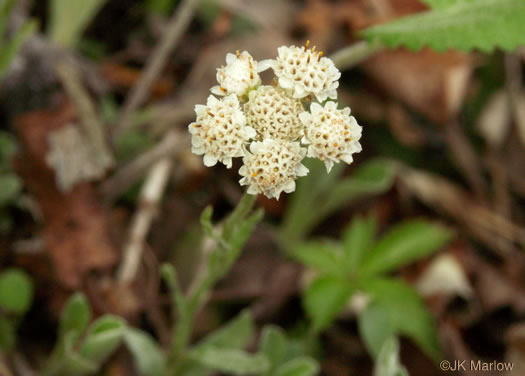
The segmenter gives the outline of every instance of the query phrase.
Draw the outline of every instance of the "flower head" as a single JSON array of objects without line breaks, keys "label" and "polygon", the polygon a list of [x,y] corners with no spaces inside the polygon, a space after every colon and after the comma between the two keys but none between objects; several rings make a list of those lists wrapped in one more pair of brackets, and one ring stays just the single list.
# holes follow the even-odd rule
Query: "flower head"
[{"label": "flower head", "polygon": [[361,135],[362,127],[358,125],[356,119],[350,115],[350,107],[338,111],[336,102],[328,101],[324,107],[316,103],[312,103],[310,107],[311,113],[305,112],[299,115],[305,127],[305,132],[302,142],[308,145],[308,156],[318,158],[324,162],[328,172],[330,171],[334,163],[338,163],[340,159],[349,165],[353,160],[352,154],[361,151],[361,146],[359,142]]},{"label": "flower head", "polygon": [[251,153],[247,153],[243,160],[244,165],[240,168],[239,173],[243,177],[240,181],[240,185],[248,185],[247,193],[252,194],[263,194],[269,198],[279,198],[282,191],[289,193],[295,191],[295,179],[300,176],[304,176],[308,173],[308,169],[301,163],[307,151],[300,146],[299,142],[288,142],[266,138],[263,142],[255,141],[251,143],[250,150]]},{"label": "flower head", "polygon": [[316,48],[308,48],[308,42],[306,47],[299,47],[293,46],[289,47],[283,46],[278,48],[278,57],[274,60],[266,60],[259,63],[258,70],[262,71],[271,67],[278,79],[279,85],[283,88],[292,90],[294,98],[302,98],[312,94],[321,102],[325,101],[327,98],[336,99],[337,97],[338,80],[341,74],[334,64],[332,60],[326,57],[322,57],[322,52],[314,50]]},{"label": "flower head", "polygon": [[261,82],[257,70],[257,63],[249,53],[244,50],[241,54],[237,51],[236,55],[228,53],[226,57],[226,61],[227,65],[217,69],[217,81],[220,84],[211,88],[211,93],[221,96],[232,94],[239,96],[245,95],[249,90],[254,88]]},{"label": "flower head", "polygon": [[196,105],[195,110],[197,117],[196,121],[189,125],[189,130],[192,135],[192,152],[198,155],[204,155],[204,164],[207,166],[212,166],[219,162],[223,163],[230,169],[233,157],[240,157],[244,155],[244,144],[250,139],[256,136],[254,129],[246,125],[246,119],[241,109],[238,97],[232,94],[220,100],[211,95],[208,98],[206,105]]},{"label": "flower head", "polygon": [[289,141],[294,141],[298,139],[302,132],[303,127],[298,115],[304,111],[304,107],[300,101],[289,96],[282,89],[271,86],[260,86],[257,90],[250,91],[248,102],[244,104],[244,108],[248,123],[256,130],[258,141],[267,138],[279,139]]}]

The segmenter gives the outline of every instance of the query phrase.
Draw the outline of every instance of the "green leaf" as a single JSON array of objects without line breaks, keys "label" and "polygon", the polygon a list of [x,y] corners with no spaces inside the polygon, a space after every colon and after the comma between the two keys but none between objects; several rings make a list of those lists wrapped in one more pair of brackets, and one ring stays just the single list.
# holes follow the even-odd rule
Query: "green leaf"
[{"label": "green leaf", "polygon": [[[222,269],[218,275],[218,277],[222,277],[230,268],[233,263],[238,257],[243,247],[253,232],[256,226],[262,219],[264,215],[264,210],[260,209],[254,212],[255,213],[248,217],[243,219],[235,228],[229,237],[225,237],[224,239],[230,247],[228,251],[227,259],[226,263],[222,267]],[[225,230],[226,232],[226,225]]]},{"label": "green leaf", "polygon": [[91,326],[85,338],[79,351],[79,354],[83,357],[99,365],[116,350],[121,343],[126,329],[126,325],[123,319],[119,317],[110,315],[105,315],[94,322]]},{"label": "green leaf", "polygon": [[492,0],[458,1],[453,4],[449,1],[440,1],[434,0],[428,2],[436,7],[434,10],[395,20],[389,23],[376,26],[366,29],[363,33],[367,40],[374,43],[379,42],[389,47],[396,47],[403,46],[413,50],[418,50],[424,47],[429,47],[439,51],[454,49],[469,51],[476,48],[489,53],[497,47],[510,51],[525,43],[525,34],[523,26],[525,22],[525,3],[521,0]]},{"label": "green leaf", "polygon": [[25,23],[7,43],[0,51],[0,76],[5,72],[11,63],[13,59],[23,44],[31,35],[36,30],[37,24],[34,20],[29,22]]},{"label": "green leaf", "polygon": [[272,370],[277,367],[285,357],[287,348],[287,339],[282,329],[276,326],[272,325],[268,325],[263,328],[261,341],[260,352],[264,354],[270,362]]},{"label": "green leaf", "polygon": [[349,226],[346,227],[343,232],[343,240],[344,262],[347,273],[353,273],[359,265],[365,253],[369,250],[373,243],[376,230],[376,223],[373,217],[363,218],[359,217],[355,217]]},{"label": "green leaf", "polygon": [[251,354],[238,349],[229,349],[213,347],[207,347],[201,350],[191,352],[191,358],[203,365],[211,369],[222,372],[237,375],[246,375],[259,374],[267,371],[270,367],[270,363],[264,354]]},{"label": "green leaf", "polygon": [[129,160],[154,145],[155,141],[150,132],[147,132],[144,128],[136,127],[132,127],[124,130],[115,141],[115,153],[118,160],[123,161]]},{"label": "green leaf", "polygon": [[5,33],[8,20],[9,20],[9,16],[12,10],[16,0],[2,0],[0,3],[0,34],[3,38],[4,33]]},{"label": "green leaf", "polygon": [[147,5],[149,9],[153,12],[161,14],[166,16],[169,15],[170,11],[172,8],[175,2],[175,0],[147,0]]},{"label": "green leaf", "polygon": [[16,329],[13,323],[6,317],[0,315],[0,351],[8,351],[12,350],[15,346],[16,340]]},{"label": "green leaf", "polygon": [[310,241],[310,242],[299,245],[291,256],[298,261],[316,270],[330,274],[344,276],[345,272],[343,257],[342,253],[338,245],[327,241]]},{"label": "green leaf", "polygon": [[449,7],[461,4],[473,2],[479,0],[423,0],[424,4],[425,3],[433,9],[442,9],[449,8]]},{"label": "green leaf", "polygon": [[330,326],[345,305],[355,288],[343,279],[332,276],[321,276],[314,281],[306,290],[303,297],[303,304],[307,313],[313,321],[313,330],[317,332]]},{"label": "green leaf", "polygon": [[86,330],[91,318],[91,314],[88,301],[82,293],[75,293],[68,301],[62,313],[59,325],[59,338],[64,337],[67,333],[74,332],[77,338]]},{"label": "green leaf", "polygon": [[316,209],[323,218],[330,214],[336,209],[340,209],[342,205],[373,194],[381,193],[389,189],[392,184],[395,170],[391,162],[383,159],[376,159],[364,163],[357,169],[354,172],[351,177],[343,179],[334,186],[323,199]]},{"label": "green leaf", "polygon": [[74,347],[76,341],[76,337],[74,332],[68,332],[64,338],[64,353],[62,358],[60,358],[60,366],[58,374],[71,375],[83,375],[92,373],[96,372],[98,368],[97,364],[83,357],[75,351]]},{"label": "green leaf", "polygon": [[396,334],[396,329],[389,314],[386,310],[384,306],[376,302],[371,302],[359,316],[358,325],[360,335],[364,342],[369,352],[373,357],[377,357],[382,347],[387,340],[387,339]]},{"label": "green leaf", "polygon": [[150,335],[138,329],[132,328],[127,328],[124,337],[125,342],[130,351],[133,355],[137,367],[140,374],[148,376],[155,376],[162,375],[165,369],[166,361],[165,356],[161,349]]},{"label": "green leaf", "polygon": [[287,210],[283,226],[283,239],[299,240],[323,220],[337,210],[358,200],[373,194],[377,194],[385,191],[391,187],[395,171],[393,164],[385,159],[376,159],[361,164],[350,177],[337,181],[338,176],[342,172],[343,164],[335,165],[330,174],[326,174],[323,166],[316,163],[308,164],[311,173],[306,177],[299,180],[297,192],[292,197],[290,206]]},{"label": "green leaf", "polygon": [[[383,309],[383,315],[387,315],[391,324],[394,329],[396,334],[402,334],[407,336],[413,340],[426,354],[434,360],[440,359],[440,352],[437,334],[433,319],[431,315],[415,290],[405,283],[401,281],[389,279],[375,279],[368,281],[362,286],[365,292],[370,294],[373,298],[374,309],[379,310]],[[359,320],[366,319],[367,313],[360,314]],[[379,313],[374,313],[379,317]],[[370,349],[373,354],[374,349]]]},{"label": "green leaf", "polygon": [[6,174],[0,174],[0,207],[10,203],[17,198],[20,193],[22,188],[22,184],[20,180],[17,176],[13,174],[8,173]]},{"label": "green leaf", "polygon": [[316,375],[320,371],[318,363],[314,359],[307,357],[301,357],[292,360],[279,367],[275,373],[275,376],[312,376]]},{"label": "green leaf", "polygon": [[292,239],[292,243],[297,240],[301,240],[316,223],[317,212],[311,208],[317,207],[316,205],[318,198],[323,196],[337,180],[344,168],[343,164],[335,164],[330,174],[326,174],[326,169],[324,165],[320,160],[314,159],[306,159],[304,163],[309,170],[308,175],[298,180],[295,193],[289,196],[288,203],[284,216],[282,228],[284,241]]},{"label": "green leaf", "polygon": [[200,222],[203,229],[206,235],[210,237],[214,237],[215,235],[213,224],[211,220],[212,219],[213,211],[213,207],[211,206],[207,206],[203,211],[200,218]]},{"label": "green leaf", "polygon": [[18,269],[10,268],[0,274],[0,308],[4,309],[17,314],[21,314],[27,311],[31,304],[33,297],[33,286],[31,278],[24,272]]},{"label": "green leaf", "polygon": [[374,376],[408,376],[407,370],[400,364],[399,353],[399,342],[396,337],[392,337],[385,341],[379,353],[374,369]]},{"label": "green leaf", "polygon": [[365,256],[361,263],[359,272],[363,275],[371,275],[391,271],[431,254],[443,247],[452,238],[452,232],[441,226],[421,220],[410,220],[402,223],[390,229]]},{"label": "green leaf", "polygon": [[232,349],[242,348],[247,345],[249,341],[253,336],[255,329],[251,313],[247,310],[241,312],[238,316],[220,328],[209,335],[198,344],[194,349],[201,350],[207,347],[226,347]]},{"label": "green leaf", "polygon": [[63,47],[72,47],[77,43],[83,31],[89,24],[99,10],[107,0],[52,0],[50,8],[50,18],[49,35],[52,40]]},{"label": "green leaf", "polygon": [[14,136],[10,133],[0,130],[0,172],[4,168],[10,168],[9,162],[11,158],[15,155],[16,151],[16,142]]},{"label": "green leaf", "polygon": [[170,290],[171,294],[172,309],[175,309],[180,317],[185,315],[187,311],[187,304],[186,299],[178,282],[177,277],[176,270],[174,266],[168,263],[164,263],[161,268],[161,274],[163,278],[168,286]]}]

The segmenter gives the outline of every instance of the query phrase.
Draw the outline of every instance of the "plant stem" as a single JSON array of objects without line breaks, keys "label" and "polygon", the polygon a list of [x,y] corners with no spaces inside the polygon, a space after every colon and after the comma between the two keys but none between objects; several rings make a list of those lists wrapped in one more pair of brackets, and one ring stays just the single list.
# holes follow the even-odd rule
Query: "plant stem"
[{"label": "plant stem", "polygon": [[351,68],[384,49],[382,45],[376,43],[372,44],[365,41],[361,41],[347,47],[341,49],[332,54],[330,57],[339,70],[346,70]]},{"label": "plant stem", "polygon": [[[183,309],[178,309],[179,315],[172,336],[172,343],[168,359],[168,364],[166,368],[166,375],[174,375],[178,374],[177,370],[181,363],[185,358],[189,341],[190,341],[194,323],[195,316],[206,303],[213,287],[215,283],[226,275],[234,263],[238,258],[241,252],[234,252],[228,242],[223,240],[230,238],[235,230],[235,228],[240,222],[244,221],[254,206],[257,196],[245,193],[234,210],[225,220],[222,229],[222,233],[220,239],[216,240],[212,252],[205,252],[203,259],[195,278],[188,290]],[[213,263],[209,261],[213,254],[218,254],[219,258],[214,259],[219,261]]]},{"label": "plant stem", "polygon": [[117,274],[119,282],[125,284],[133,281],[140,265],[140,261],[143,251],[145,239],[156,214],[158,205],[163,195],[168,182],[173,163],[171,159],[167,157],[156,162],[151,169],[142,188],[139,200],[139,207],[133,219],[126,244],[123,251],[123,259]]},{"label": "plant stem", "polygon": [[175,11],[169,23],[165,33],[161,41],[155,48],[150,59],[147,64],[143,73],[127,98],[126,98],[120,118],[113,131],[116,138],[128,125],[130,115],[146,100],[153,84],[164,68],[170,54],[177,45],[186,29],[189,25],[195,10],[200,0],[184,0]]}]

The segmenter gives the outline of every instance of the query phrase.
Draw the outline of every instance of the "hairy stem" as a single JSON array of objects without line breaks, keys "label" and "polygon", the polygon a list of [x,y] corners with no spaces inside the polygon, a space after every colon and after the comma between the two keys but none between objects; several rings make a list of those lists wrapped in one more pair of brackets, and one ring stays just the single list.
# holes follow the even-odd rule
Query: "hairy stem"
[{"label": "hairy stem", "polygon": [[341,49],[332,54],[330,57],[339,70],[343,71],[349,69],[362,62],[373,55],[383,50],[385,48],[379,44],[372,44],[365,41],[361,41],[347,47]]}]

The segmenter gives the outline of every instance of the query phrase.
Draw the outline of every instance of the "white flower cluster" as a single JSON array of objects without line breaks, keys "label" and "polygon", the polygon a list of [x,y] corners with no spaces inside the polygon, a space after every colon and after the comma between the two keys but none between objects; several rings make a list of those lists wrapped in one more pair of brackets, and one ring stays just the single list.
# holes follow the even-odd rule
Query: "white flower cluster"
[{"label": "white flower cluster", "polygon": [[[295,191],[295,181],[298,177],[307,175],[308,169],[301,163],[305,157],[318,158],[324,162],[328,172],[339,160],[349,164],[353,161],[353,154],[361,151],[360,139],[362,130],[348,108],[338,109],[337,102],[328,101],[323,105],[312,101],[325,102],[328,98],[336,100],[340,73],[332,61],[314,48],[308,48],[308,41],[305,47],[279,47],[276,60],[255,61],[247,51],[227,55],[225,66],[217,69],[218,85],[211,88],[211,92],[221,98],[210,95],[206,105],[195,105],[196,121],[189,125],[189,130],[192,135],[192,152],[203,157],[205,166],[212,166],[219,162],[231,169],[233,157],[242,157],[243,164],[239,171],[241,177],[240,184],[248,186],[247,193],[252,194],[263,194],[268,197],[278,199],[282,191],[289,193]],[[274,71],[277,78],[274,85],[261,85],[260,72],[270,68]]]}]

